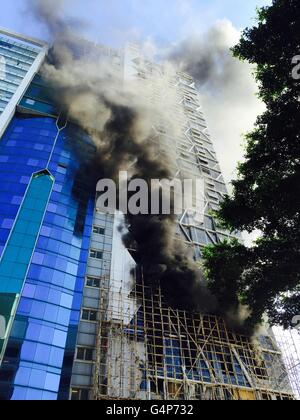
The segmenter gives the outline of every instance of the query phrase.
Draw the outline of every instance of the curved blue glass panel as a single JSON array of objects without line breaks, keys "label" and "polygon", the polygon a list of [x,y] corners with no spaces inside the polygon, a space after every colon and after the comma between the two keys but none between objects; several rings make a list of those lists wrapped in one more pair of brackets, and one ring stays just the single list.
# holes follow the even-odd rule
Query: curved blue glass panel
[{"label": "curved blue glass panel", "polygon": [[[0,142],[0,246],[0,255],[4,256],[9,237],[13,239],[13,244],[23,241],[27,247],[19,256],[21,261],[31,260],[27,271],[15,269],[19,277],[27,273],[0,371],[0,400],[19,399],[68,399],[71,375],[74,357],[90,237],[91,233],[94,208],[94,193],[80,176],[82,163],[78,148],[83,147],[87,150],[92,147],[86,135],[70,124],[59,132],[54,118],[20,115],[16,115]],[[29,208],[19,210],[33,173],[46,169],[49,160],[48,169],[54,177],[53,187],[42,219],[28,220],[31,210],[37,203],[29,199]],[[15,236],[10,234],[13,226],[17,226],[16,218],[19,212],[26,220],[26,233],[17,231]],[[38,232],[36,246],[27,231]]]},{"label": "curved blue glass panel", "polygon": [[[2,360],[2,353],[4,350],[4,341],[11,322],[14,316],[14,310],[17,299],[21,292],[23,287],[25,278],[38,235],[54,180],[49,173],[44,171],[33,175],[32,179],[29,185],[17,218],[13,227],[8,241],[6,247],[0,260],[0,317],[4,318],[6,322],[5,329],[5,334],[2,333],[0,345],[0,360]],[[7,303],[11,301],[11,297],[13,297],[12,303],[9,303],[10,313],[8,312]]]},{"label": "curved blue glass panel", "polygon": [[9,239],[0,261],[0,294],[5,293],[20,294],[23,287],[24,280],[32,255],[48,201],[49,197],[54,181],[50,174],[45,172],[41,172],[34,175],[28,187],[25,197],[14,225]]}]

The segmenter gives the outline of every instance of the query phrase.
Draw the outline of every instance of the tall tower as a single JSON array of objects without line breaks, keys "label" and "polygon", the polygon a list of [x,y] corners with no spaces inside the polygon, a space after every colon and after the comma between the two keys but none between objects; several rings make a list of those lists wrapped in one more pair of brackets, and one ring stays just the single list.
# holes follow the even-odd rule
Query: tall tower
[{"label": "tall tower", "polygon": [[0,28],[0,137],[3,133],[14,114],[16,106],[28,87],[33,77],[40,67],[45,58],[48,48],[44,42],[5,30]]},{"label": "tall tower", "polygon": [[37,55],[36,66],[29,69],[27,84],[22,85],[22,91],[17,91],[7,104],[1,118],[6,117],[3,126],[5,130],[0,141],[0,253],[0,313],[1,319],[0,400],[47,400],[68,399],[82,299],[94,209],[94,198],[85,182],[78,177],[82,163],[74,146],[75,139],[89,153],[94,153],[94,147],[88,136],[77,127],[68,123],[63,113],[51,100],[52,92],[37,72],[46,52],[46,47],[34,47],[7,37],[2,42],[6,69],[3,82],[10,86],[7,80],[7,64],[13,56],[17,66],[27,61],[31,65]]},{"label": "tall tower", "polygon": [[[265,331],[254,343],[249,337],[239,336],[228,330],[223,320],[212,314],[205,315],[169,307],[159,287],[146,287],[142,273],[136,270],[135,253],[124,246],[119,229],[122,214],[105,214],[95,206],[95,194],[82,170],[85,165],[79,148],[84,148],[87,155],[94,155],[95,147],[90,137],[71,121],[52,99],[52,91],[37,72],[47,48],[36,41],[29,47],[21,35],[15,40],[5,32],[4,46],[0,45],[2,72],[5,64],[5,74],[12,51],[23,56],[29,50],[35,65],[20,83],[22,90],[12,93],[1,117],[3,133],[0,142],[0,303],[0,399],[6,400],[167,399],[292,399],[293,395],[279,349],[273,337]],[[201,248],[230,236],[227,232],[220,230],[211,216],[211,210],[216,210],[226,189],[203,115],[195,85],[191,77],[145,60],[137,47],[132,46],[121,51],[94,45],[100,56],[105,56],[124,79],[124,83],[133,79],[142,87],[145,102],[163,105],[171,115],[176,127],[175,132],[158,120],[153,121],[153,142],[160,158],[170,157],[175,178],[201,178],[205,179],[204,212],[200,220],[186,208],[178,221],[177,240],[185,242],[196,262],[201,262]]]},{"label": "tall tower", "polygon": [[[118,231],[119,220],[115,217],[110,280],[101,287],[98,338],[95,351],[96,357],[94,370],[93,399],[144,399],[148,400],[217,399],[233,400],[292,399],[292,392],[280,351],[272,334],[265,329],[254,343],[250,337],[240,336],[229,330],[222,319],[212,314],[203,314],[169,308],[159,286],[150,288],[145,285],[141,272],[133,279],[131,275],[135,268],[134,251],[125,249]],[[173,176],[182,179],[205,179],[204,197],[193,197],[204,201],[204,214],[199,217],[186,208],[178,219],[177,240],[185,242],[197,262],[201,263],[201,255],[203,247],[231,237],[229,233],[219,228],[212,215],[212,210],[217,210],[222,199],[227,190],[206,124],[194,81],[189,75],[176,72],[172,69],[147,61],[136,46],[125,49],[124,62],[124,80],[138,80],[144,100],[161,109],[167,108],[176,125],[176,129],[163,125],[159,119],[153,122],[153,141],[157,148],[158,159],[172,159]],[[76,398],[76,388],[73,394]]]}]

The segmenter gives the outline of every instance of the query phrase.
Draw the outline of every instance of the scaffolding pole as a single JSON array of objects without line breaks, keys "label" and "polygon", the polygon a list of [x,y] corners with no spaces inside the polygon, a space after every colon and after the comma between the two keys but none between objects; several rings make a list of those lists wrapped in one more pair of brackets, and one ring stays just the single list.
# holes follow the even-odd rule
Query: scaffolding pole
[{"label": "scaffolding pole", "polygon": [[148,287],[141,281],[130,290],[126,288],[109,286],[101,290],[100,319],[98,329],[97,354],[94,373],[94,399],[145,400],[271,400],[293,400],[299,389],[299,360],[296,356],[297,346],[294,337],[295,352],[287,358],[281,354],[278,347],[267,334],[257,338],[256,343],[249,337],[238,335],[228,329],[223,319],[214,315],[206,315],[173,309],[166,304],[159,287],[155,289]]}]

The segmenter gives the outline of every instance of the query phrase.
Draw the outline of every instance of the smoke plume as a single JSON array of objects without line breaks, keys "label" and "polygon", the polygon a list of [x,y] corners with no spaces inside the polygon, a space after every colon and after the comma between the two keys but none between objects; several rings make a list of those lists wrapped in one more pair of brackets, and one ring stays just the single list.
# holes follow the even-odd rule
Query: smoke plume
[{"label": "smoke plume", "polygon": [[[119,171],[130,169],[132,176],[144,179],[149,184],[152,179],[172,178],[171,171],[171,162],[167,156],[158,156],[153,134],[153,121],[161,121],[171,134],[177,130],[176,122],[166,112],[172,100],[172,94],[167,92],[164,102],[151,107],[143,98],[144,94],[135,82],[123,84],[121,75],[103,58],[98,57],[96,46],[80,40],[74,31],[72,24],[63,18],[63,0],[29,0],[30,9],[36,19],[46,25],[53,41],[53,46],[42,70],[43,76],[53,87],[70,118],[91,136],[95,149],[93,156],[78,147],[77,153],[81,156],[82,163],[78,176],[87,178],[91,185],[91,191],[95,192],[97,181],[102,178],[109,178],[118,182]],[[124,235],[124,241],[127,245],[134,240],[137,251],[136,256],[138,263],[142,269],[144,280],[147,285],[155,287],[160,284],[163,292],[171,305],[190,310],[195,309],[206,312],[215,311],[216,301],[207,288],[200,271],[190,258],[186,249],[175,240],[176,222],[174,215],[159,215],[135,216],[129,215],[126,220],[129,235]],[[158,78],[157,84],[161,83]]]},{"label": "smoke plume", "polygon": [[[264,105],[256,95],[258,88],[252,73],[251,65],[232,56],[231,48],[237,44],[241,35],[228,20],[218,22],[206,32],[202,34],[188,36],[185,40],[174,46],[167,54],[167,59],[176,64],[182,70],[192,75],[195,79],[203,108],[213,139],[217,154],[220,158],[220,163],[225,180],[228,183],[236,177],[237,162],[244,159],[244,148],[242,144],[242,135],[252,130],[257,116],[264,112]],[[239,308],[234,308],[225,314],[228,325],[236,329],[243,328],[244,323],[250,316],[249,308],[240,304]],[[244,233],[245,242],[249,244],[260,235],[257,231],[251,235]]]}]

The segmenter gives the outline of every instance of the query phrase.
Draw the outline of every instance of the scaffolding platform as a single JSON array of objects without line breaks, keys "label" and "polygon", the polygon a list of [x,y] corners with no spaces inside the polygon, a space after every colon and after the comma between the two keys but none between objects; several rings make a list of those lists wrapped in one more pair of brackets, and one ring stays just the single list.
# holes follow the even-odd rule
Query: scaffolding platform
[{"label": "scaffolding platform", "polygon": [[229,331],[223,319],[217,316],[194,313],[172,309],[166,305],[159,287],[154,290],[142,284],[135,284],[132,289],[125,288],[115,289],[111,287],[103,288],[101,292],[100,317],[97,348],[97,355],[94,372],[94,399],[145,400],[294,400],[297,388],[299,392],[299,376],[295,375],[294,369],[299,360],[287,360],[283,355],[271,331],[267,331],[254,338],[239,335]]}]

